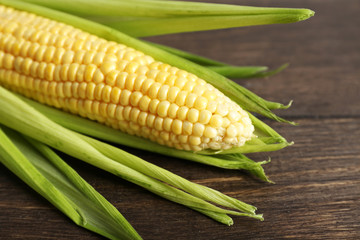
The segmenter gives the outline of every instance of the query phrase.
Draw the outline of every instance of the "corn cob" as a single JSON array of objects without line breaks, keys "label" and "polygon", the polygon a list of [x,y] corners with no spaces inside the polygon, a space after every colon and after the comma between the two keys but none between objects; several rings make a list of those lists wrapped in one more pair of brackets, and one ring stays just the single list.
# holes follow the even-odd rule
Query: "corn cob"
[{"label": "corn cob", "polygon": [[141,52],[121,44],[103,39],[70,26],[29,13],[12,9],[8,7],[0,6],[0,84],[5,87],[41,102],[97,121],[130,134],[140,136],[177,149],[196,151],[210,148],[216,150],[227,149],[242,145],[253,136],[254,128],[246,111],[211,85],[193,74],[161,62],[157,61]]}]

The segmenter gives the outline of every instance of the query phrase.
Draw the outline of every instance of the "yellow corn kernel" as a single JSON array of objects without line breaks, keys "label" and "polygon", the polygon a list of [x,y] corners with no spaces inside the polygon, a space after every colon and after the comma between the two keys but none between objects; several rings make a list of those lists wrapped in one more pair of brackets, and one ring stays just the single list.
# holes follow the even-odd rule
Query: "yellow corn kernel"
[{"label": "yellow corn kernel", "polygon": [[161,86],[161,84],[156,82],[154,82],[151,86],[148,92],[148,96],[153,99],[157,98],[159,90]]},{"label": "yellow corn kernel", "polygon": [[162,131],[163,129],[163,123],[164,119],[161,117],[156,117],[154,124],[154,128],[159,131]]},{"label": "yellow corn kernel", "polygon": [[181,106],[185,105],[186,99],[187,101],[188,93],[187,91],[180,91],[177,96],[175,101],[177,105]]},{"label": "yellow corn kernel", "polygon": [[141,91],[141,88],[143,83],[146,79],[146,76],[144,75],[139,75],[141,76],[136,75],[135,74],[136,78],[134,82],[133,87],[135,91]]},{"label": "yellow corn kernel", "polygon": [[120,88],[120,89],[124,89],[125,87],[126,81],[128,74],[129,73],[124,72],[120,72],[117,77],[116,80],[116,86]]},{"label": "yellow corn kernel", "polygon": [[121,106],[118,105],[116,109],[115,114],[116,119],[120,121],[124,120],[123,113],[124,108],[125,107]]},{"label": "yellow corn kernel", "polygon": [[93,83],[91,82],[87,84],[86,93],[86,98],[92,100],[96,99],[95,98],[95,93],[96,85]]},{"label": "yellow corn kernel", "polygon": [[155,99],[154,99],[150,101],[149,108],[149,112],[155,114],[157,111],[158,106],[160,102],[159,100]]},{"label": "yellow corn kernel", "polygon": [[149,128],[152,129],[153,127],[156,116],[152,114],[148,114],[146,123]]},{"label": "yellow corn kernel", "polygon": [[170,103],[167,101],[163,101],[159,103],[157,110],[157,114],[161,117],[166,117],[168,114],[168,110],[170,106]]},{"label": "yellow corn kernel", "polygon": [[166,84],[172,87],[172,85],[173,87],[177,78],[176,76],[172,75],[171,75],[166,79],[165,84]]},{"label": "yellow corn kernel", "polygon": [[193,124],[191,122],[185,121],[184,121],[182,126],[183,128],[183,129],[182,133],[186,135],[191,135],[193,131]]},{"label": "yellow corn kernel", "polygon": [[163,131],[161,132],[160,133],[160,138],[164,140],[165,141],[169,141],[170,137],[170,134],[167,132]]},{"label": "yellow corn kernel", "polygon": [[167,85],[162,85],[160,89],[159,90],[158,95],[158,99],[162,101],[167,99],[168,95],[168,92],[170,87]]},{"label": "yellow corn kernel", "polygon": [[176,118],[179,107],[179,106],[173,103],[171,103],[168,110],[168,115],[169,117],[174,119],[175,118]]},{"label": "yellow corn kernel", "polygon": [[172,127],[172,132],[177,135],[180,135],[182,132],[182,124],[183,122],[177,119],[176,118],[173,122]]},{"label": "yellow corn kernel", "polygon": [[53,56],[52,61],[56,64],[60,64],[64,54],[65,54],[66,50],[63,48],[56,48],[55,52]]},{"label": "yellow corn kernel", "polygon": [[163,84],[165,82],[167,78],[170,74],[167,72],[162,71],[158,73],[155,79],[155,81],[160,83]]},{"label": "yellow corn kernel", "polygon": [[190,136],[189,138],[189,142],[190,144],[195,146],[200,145],[201,142],[201,138],[199,137],[194,136]]},{"label": "yellow corn kernel", "polygon": [[85,99],[86,99],[87,87],[88,84],[84,82],[83,82],[79,84],[77,82],[73,84],[73,86],[77,86],[78,84],[78,94],[80,98]]},{"label": "yellow corn kernel", "polygon": [[118,104],[120,99],[121,90],[117,87],[113,87],[111,90],[110,99],[111,102],[115,104]]},{"label": "yellow corn kernel", "polygon": [[104,75],[101,71],[100,69],[96,69],[96,70],[93,77],[93,82],[97,84],[100,83],[102,83],[104,80]]},{"label": "yellow corn kernel", "polygon": [[201,137],[204,133],[205,130],[205,126],[203,124],[199,123],[195,123],[193,129],[193,135],[196,136]]},{"label": "yellow corn kernel", "polygon": [[170,132],[171,132],[171,128],[173,120],[172,118],[165,118],[164,120],[163,127],[165,131]]},{"label": "yellow corn kernel", "polygon": [[130,97],[130,103],[132,106],[137,107],[139,104],[140,100],[142,97],[143,96],[141,92],[133,92]]},{"label": "yellow corn kernel", "polygon": [[114,86],[116,83],[116,79],[120,72],[116,70],[114,70],[110,72],[106,75],[105,82],[107,85]]},{"label": "yellow corn kernel", "polygon": [[189,110],[187,116],[187,120],[193,123],[197,122],[199,118],[199,111],[196,109],[193,108]]},{"label": "yellow corn kernel", "polygon": [[146,79],[143,83],[141,87],[141,91],[143,94],[147,94],[147,93],[151,87],[153,85],[154,81],[153,79],[148,79],[150,78]]},{"label": "yellow corn kernel", "polygon": [[79,84],[77,83],[73,83],[71,86],[71,93],[72,97],[77,99],[81,96],[78,95],[80,95],[79,90]]},{"label": "yellow corn kernel", "polygon": [[181,120],[185,120],[187,116],[189,110],[190,109],[184,106],[183,106],[179,108],[177,112],[177,118]]},{"label": "yellow corn kernel", "polygon": [[140,99],[139,103],[139,107],[142,111],[146,112],[148,111],[151,100],[148,96],[144,96]]},{"label": "yellow corn kernel", "polygon": [[211,117],[210,124],[211,126],[217,128],[222,126],[223,119],[222,118],[220,115],[214,115]]},{"label": "yellow corn kernel", "polygon": [[98,66],[103,63],[103,60],[105,56],[105,53],[103,52],[97,52],[95,55],[93,60],[93,64],[97,65]]},{"label": "yellow corn kernel", "polygon": [[116,63],[115,63],[111,61],[106,61],[108,62],[103,62],[101,65],[100,69],[103,75],[105,75],[112,71],[116,69]]},{"label": "yellow corn kernel", "polygon": [[228,118],[224,117],[223,120],[222,126],[223,128],[227,128],[231,123],[231,122]]},{"label": "yellow corn kernel", "polygon": [[129,62],[129,65],[128,63],[125,69],[125,71],[129,73],[133,73],[136,72],[137,69],[140,65],[136,62]]},{"label": "yellow corn kernel", "polygon": [[212,91],[208,90],[203,94],[203,98],[204,96],[207,100],[212,101],[216,99],[216,93]]},{"label": "yellow corn kernel", "polygon": [[102,90],[102,94],[101,99],[102,101],[107,103],[110,102],[110,97],[112,89],[111,86],[105,85],[103,89]]},{"label": "yellow corn kernel", "polygon": [[124,109],[123,114],[124,118],[126,121],[130,121],[130,115],[132,108],[131,106],[126,106]]},{"label": "yellow corn kernel", "polygon": [[74,52],[74,55],[73,62],[81,64],[84,62],[84,58],[85,58],[86,51],[80,50],[76,50],[78,51]]},{"label": "yellow corn kernel", "polygon": [[187,81],[187,82],[184,87],[183,90],[191,92],[194,88],[196,85],[196,83],[192,81]]},{"label": "yellow corn kernel", "polygon": [[189,142],[188,141],[189,136],[187,135],[179,135],[178,138],[179,142],[184,144],[185,143]]},{"label": "yellow corn kernel", "polygon": [[137,75],[132,73],[130,74],[128,74],[126,78],[125,87],[127,89],[130,91],[133,91],[134,90],[134,86]]},{"label": "yellow corn kernel", "polygon": [[[74,56],[75,55],[73,51],[66,51],[63,56],[62,59],[62,64],[69,64],[73,62]],[[41,51],[39,50],[43,47],[41,46],[38,51]],[[40,60],[42,59],[38,60],[38,61],[42,61]]]},{"label": "yellow corn kernel", "polygon": [[79,66],[76,73],[76,79],[75,79],[76,81],[81,82],[85,80],[84,78],[85,76],[86,65],[79,65]]},{"label": "yellow corn kernel", "polygon": [[130,105],[129,104],[131,94],[132,93],[128,90],[125,89],[121,91],[120,100],[120,104],[124,106]]},{"label": "yellow corn kernel", "polygon": [[138,121],[139,125],[144,126],[146,125],[146,121],[147,117],[148,114],[145,112],[140,112],[138,119]]},{"label": "yellow corn kernel", "polygon": [[212,115],[210,111],[206,110],[202,110],[201,112],[200,110],[199,118],[199,122],[203,124],[205,124],[209,123],[210,120]]},{"label": "yellow corn kernel", "polygon": [[141,111],[140,110],[136,108],[132,108],[130,114],[130,121],[134,122],[134,123],[138,121],[138,118]]},{"label": "yellow corn kernel", "polygon": [[218,103],[215,101],[212,101],[208,102],[208,104],[206,110],[210,111],[211,113],[215,113],[215,112],[217,108]]},{"label": "yellow corn kernel", "polygon": [[[64,83],[58,83],[56,87],[56,94],[59,98],[63,99],[65,96],[63,84],[64,86]],[[35,85],[35,82],[34,83]]]},{"label": "yellow corn kernel", "polygon": [[82,62],[84,64],[91,64],[93,61],[96,54],[96,52],[92,50],[87,50],[89,51],[84,51],[84,54]]},{"label": "yellow corn kernel", "polygon": [[3,61],[3,64],[2,64],[5,69],[12,69],[14,65],[14,63],[15,57],[13,55],[9,54],[5,54]]},{"label": "yellow corn kernel", "polygon": [[107,114],[107,103],[101,102],[99,106],[99,111],[101,116],[106,119],[108,117]]},{"label": "yellow corn kernel", "polygon": [[206,109],[208,101],[205,97],[200,96],[195,100],[194,107],[197,108],[195,109],[202,110]]},{"label": "yellow corn kernel", "polygon": [[226,136],[231,138],[237,136],[238,132],[237,133],[237,129],[234,125],[230,125],[227,129],[226,132]]},{"label": "yellow corn kernel", "polygon": [[95,99],[100,101],[101,99],[102,101],[102,93],[105,86],[102,82],[101,84],[97,84],[94,90],[94,97]]}]

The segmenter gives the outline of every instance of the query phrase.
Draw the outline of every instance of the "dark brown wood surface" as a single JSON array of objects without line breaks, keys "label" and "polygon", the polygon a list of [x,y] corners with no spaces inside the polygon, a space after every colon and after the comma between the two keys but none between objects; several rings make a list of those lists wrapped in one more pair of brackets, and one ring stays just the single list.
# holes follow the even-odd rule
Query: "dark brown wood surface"
[{"label": "dark brown wood surface", "polygon": [[[215,59],[238,65],[264,65],[275,67],[287,62],[292,64],[283,72],[267,79],[255,79],[238,82],[263,97],[286,103],[293,98],[295,104],[288,110],[279,112],[280,115],[300,123],[297,127],[265,120],[288,139],[295,141],[295,145],[277,152],[250,155],[253,159],[259,161],[271,156],[272,162],[265,166],[266,172],[276,184],[267,184],[259,181],[242,171],[223,170],[190,162],[131,149],[129,151],[195,182],[211,187],[256,206],[265,218],[264,222],[241,217],[233,217],[235,224],[229,227],[217,223],[198,213],[163,199],[121,179],[71,158],[64,157],[83,177],[121,211],[144,239],[360,239],[360,30],[360,1],[356,0],[256,1],[247,0],[235,3],[262,6],[304,7],[316,10],[316,16],[306,22],[284,25],[266,26],[157,37],[151,40],[187,50]],[[78,227],[0,164],[0,239],[102,239],[98,235]]]}]

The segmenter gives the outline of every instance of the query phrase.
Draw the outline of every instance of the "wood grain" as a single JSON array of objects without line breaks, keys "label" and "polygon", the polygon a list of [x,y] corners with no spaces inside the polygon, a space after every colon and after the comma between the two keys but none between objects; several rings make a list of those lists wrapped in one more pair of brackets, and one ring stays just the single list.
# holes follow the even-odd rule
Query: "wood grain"
[{"label": "wood grain", "polygon": [[[295,24],[246,28],[157,37],[151,40],[181,48],[216,59],[239,65],[249,64],[275,67],[289,61],[292,65],[281,74],[265,79],[253,79],[239,82],[265,98],[286,102],[292,98],[296,101],[291,109],[278,113],[301,124],[296,127],[264,120],[288,139],[295,141],[295,146],[276,152],[249,155],[255,160],[260,161],[270,156],[273,161],[265,166],[266,172],[276,184],[266,184],[241,171],[224,170],[132,149],[126,149],[141,157],[195,182],[200,183],[257,206],[265,218],[264,222],[234,216],[235,226],[228,227],[217,223],[191,210],[160,198],[130,183],[67,156],[63,156],[83,177],[121,211],[144,239],[292,239],[360,239],[360,85],[359,81],[360,73],[360,33],[358,29],[360,22],[360,2],[356,0],[341,1],[333,0],[279,1],[259,1],[243,0],[242,5],[304,7],[314,9],[318,13],[311,20]],[[0,164],[0,239],[103,239],[97,235],[78,227]]]}]

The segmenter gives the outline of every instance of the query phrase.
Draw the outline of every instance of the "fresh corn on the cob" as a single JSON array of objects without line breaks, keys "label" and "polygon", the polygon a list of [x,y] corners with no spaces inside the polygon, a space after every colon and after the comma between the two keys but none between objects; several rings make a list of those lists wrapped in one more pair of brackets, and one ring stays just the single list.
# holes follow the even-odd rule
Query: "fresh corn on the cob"
[{"label": "fresh corn on the cob", "polygon": [[218,150],[241,146],[253,136],[254,128],[248,115],[243,109],[218,90],[193,74],[161,62],[155,60],[151,57],[119,43],[108,41],[70,26],[29,13],[12,9],[8,7],[0,6],[0,85],[43,103],[95,120],[125,132],[147,138],[160,144],[185,150],[198,151],[208,148]]}]

